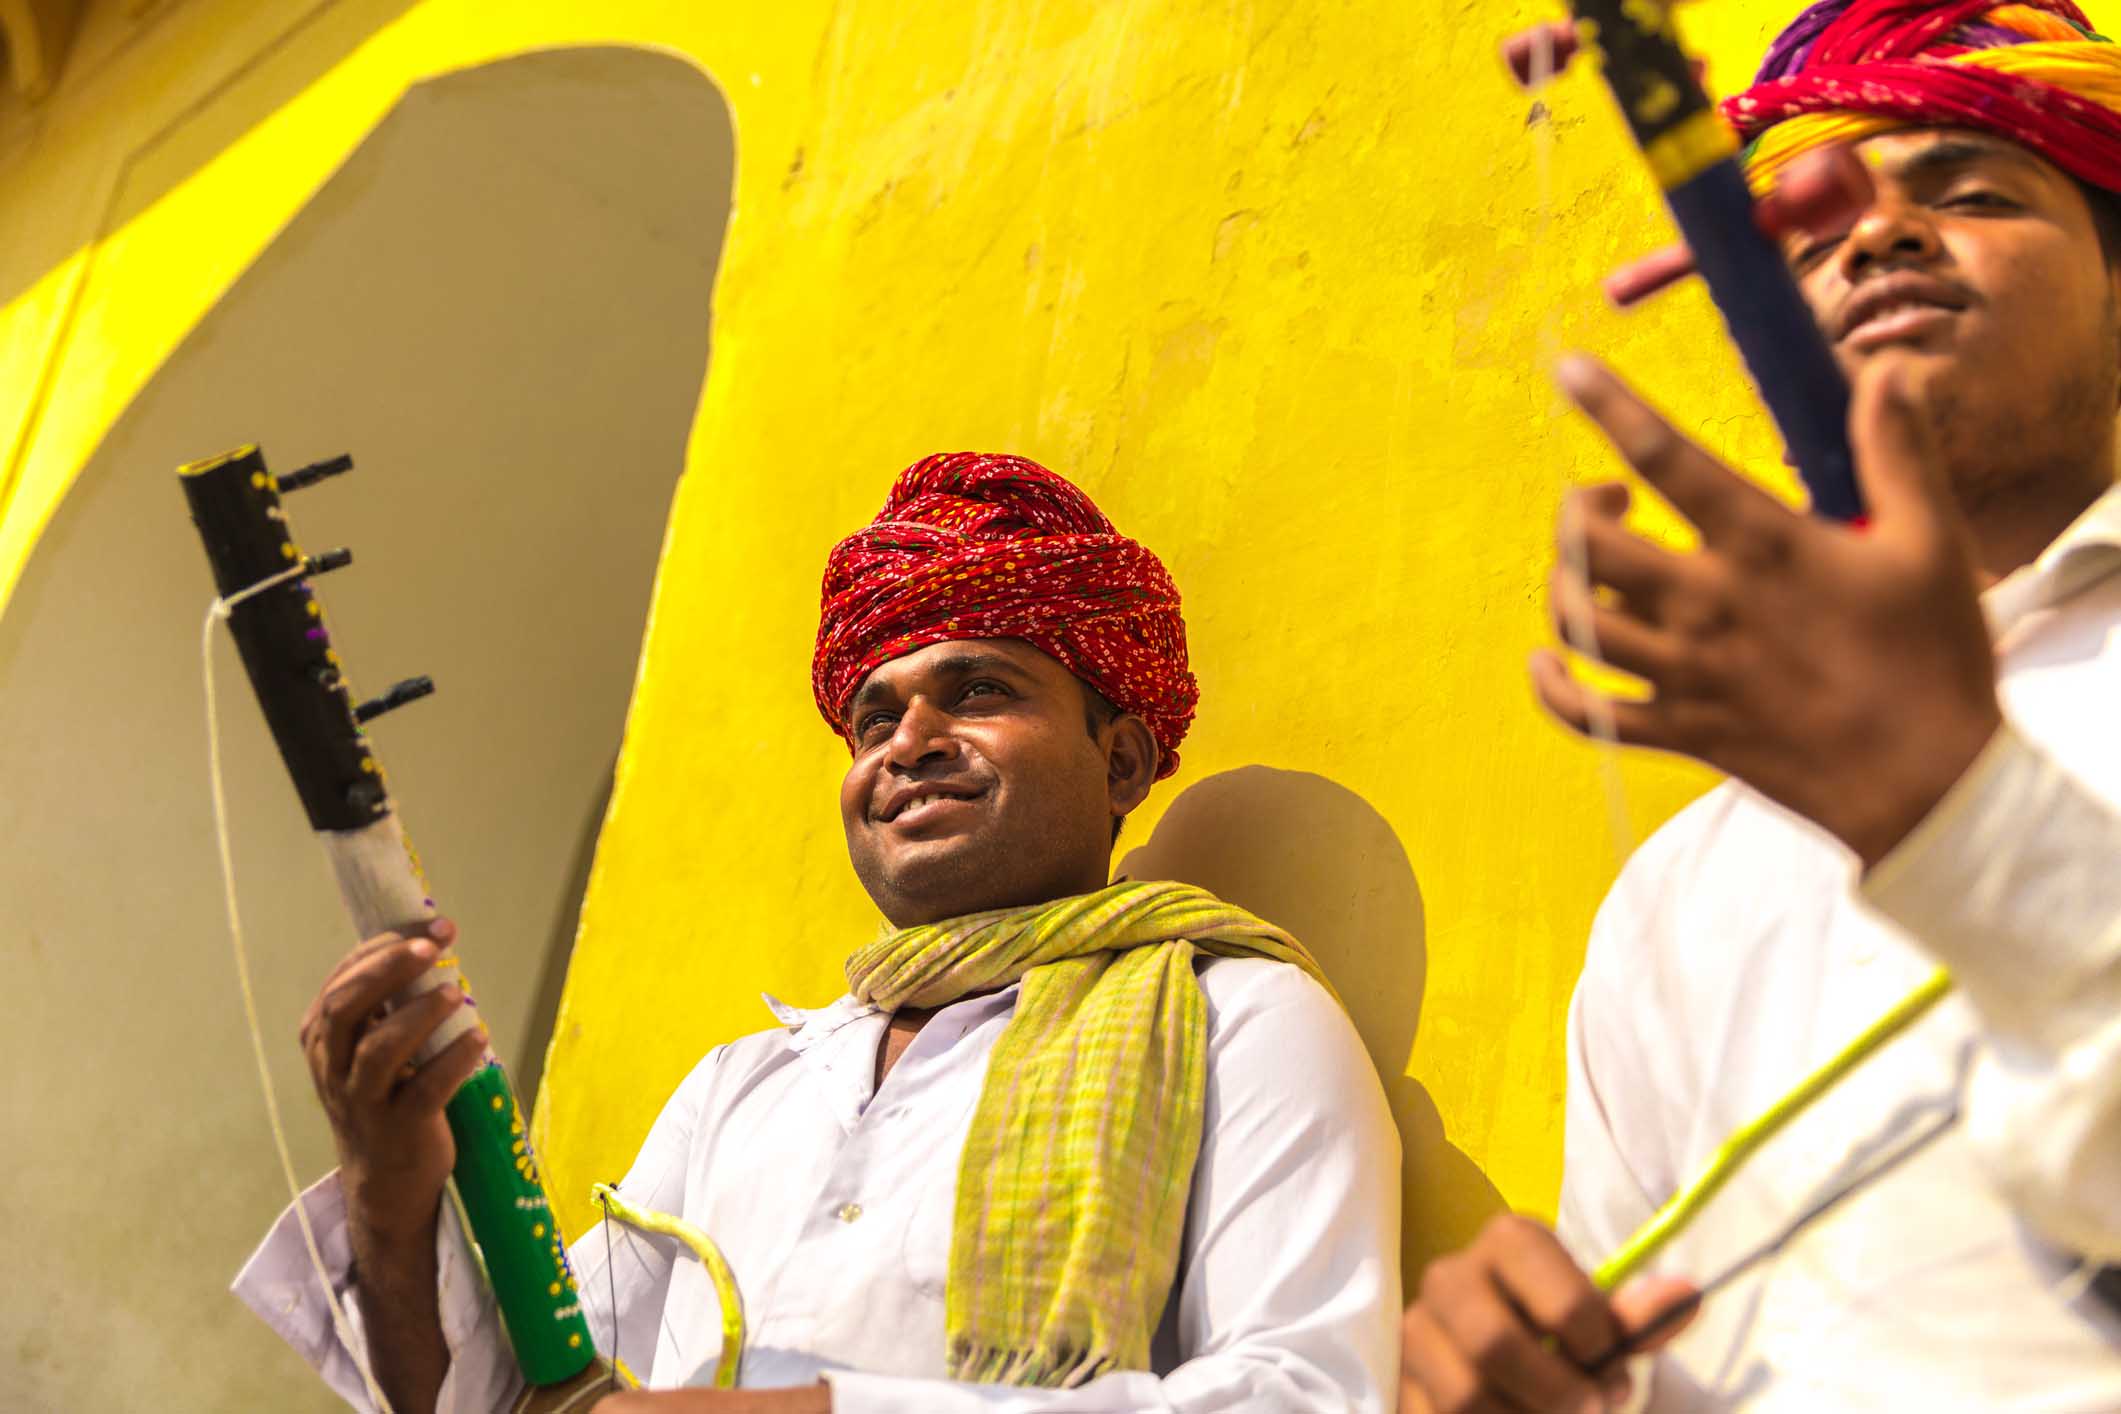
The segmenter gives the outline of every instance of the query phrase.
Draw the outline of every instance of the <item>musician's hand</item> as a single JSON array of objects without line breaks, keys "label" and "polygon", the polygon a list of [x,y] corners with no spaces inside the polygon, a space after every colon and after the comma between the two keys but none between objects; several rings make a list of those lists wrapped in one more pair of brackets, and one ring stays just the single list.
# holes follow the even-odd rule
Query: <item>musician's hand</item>
[{"label": "musician's hand", "polygon": [[732,1391],[693,1389],[654,1392],[636,1391],[611,1394],[592,1406],[590,1414],[828,1414],[832,1407],[830,1386],[819,1384],[792,1388]]},{"label": "musician's hand", "polygon": [[[1629,1378],[1622,1363],[1596,1379],[1587,1373],[1624,1339],[1694,1293],[1690,1284],[1666,1277],[1637,1280],[1610,1299],[1598,1290],[1544,1225],[1507,1213],[1491,1220],[1469,1248],[1431,1262],[1402,1324],[1401,1414],[1469,1414],[1473,1411],[1525,1411],[1585,1414],[1618,1406],[1630,1393]],[[1643,1347],[1653,1351],[1685,1328],[1679,1320]]]},{"label": "musician's hand", "polygon": [[342,1187],[355,1230],[387,1248],[429,1243],[443,1188],[454,1162],[454,1144],[443,1110],[447,1101],[480,1064],[483,1051],[482,1030],[468,1033],[415,1071],[409,1068],[420,1045],[464,1000],[458,988],[445,984],[398,1008],[388,1000],[430,967],[455,936],[453,924],[437,919],[426,936],[379,935],[358,945],[335,967],[305,1014],[300,1034],[314,1085],[329,1119],[339,1157]]},{"label": "musician's hand", "polygon": [[[1610,701],[1620,740],[1682,753],[1729,773],[1838,836],[1869,866],[1892,850],[1963,774],[2001,723],[1991,645],[1978,602],[1969,533],[1943,479],[1911,366],[1894,357],[1869,359],[1857,379],[1850,433],[1871,523],[1858,530],[1795,512],[1680,436],[1605,367],[1582,357],[1564,361],[1557,379],[1642,476],[1700,531],[1699,551],[1675,554],[1626,529],[1627,489],[1616,482],[1574,494],[1562,514],[1581,523],[1590,588],[1562,567],[1549,593],[1557,625],[1581,614],[1594,628],[1600,658],[1648,684],[1648,699]],[[1554,715],[1578,732],[1590,731],[1593,694],[1549,651],[1533,659],[1534,689]]]}]

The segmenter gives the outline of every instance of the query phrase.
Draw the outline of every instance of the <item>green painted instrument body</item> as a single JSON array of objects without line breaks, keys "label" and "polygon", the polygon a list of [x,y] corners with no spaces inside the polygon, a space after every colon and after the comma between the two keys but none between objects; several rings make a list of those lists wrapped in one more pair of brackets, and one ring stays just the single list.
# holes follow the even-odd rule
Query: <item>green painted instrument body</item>
[{"label": "green painted instrument body", "polygon": [[536,1385],[557,1384],[583,1371],[596,1354],[565,1247],[542,1183],[519,1106],[502,1065],[493,1060],[476,1072],[447,1104],[446,1113],[458,1149],[453,1178],[524,1378]]}]

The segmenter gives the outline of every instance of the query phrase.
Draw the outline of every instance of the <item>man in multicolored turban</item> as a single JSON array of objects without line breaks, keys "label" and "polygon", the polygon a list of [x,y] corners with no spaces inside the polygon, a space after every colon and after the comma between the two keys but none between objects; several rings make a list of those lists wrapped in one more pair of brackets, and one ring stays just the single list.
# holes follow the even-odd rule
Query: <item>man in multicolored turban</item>
[{"label": "man in multicolored turban", "polygon": [[[1624,485],[1581,492],[1563,514],[1584,569],[1555,575],[1555,617],[1593,625],[1598,656],[1641,681],[1637,695],[1601,699],[1553,653],[1535,661],[1534,688],[1563,724],[1693,756],[1732,776],[1636,852],[1600,913],[1571,1013],[1566,1153],[1558,1237],[1530,1219],[1506,1218],[1429,1271],[1403,1326],[1403,1410],[1587,1410],[1637,1400],[1656,1410],[2121,1410],[2121,667],[2121,494],[2114,487],[2121,365],[2121,56],[2068,0],[1827,0],[1808,9],[1774,46],[1755,86],[1726,103],[1757,184],[1828,143],[1854,147],[1876,188],[1848,225],[1787,240],[1790,267],[1855,388],[1850,430],[1870,523],[1852,528],[1801,515],[1696,449],[1599,364],[1573,358],[1559,380],[1635,468],[1699,530],[1699,547],[1682,553],[1630,531]],[[1585,1270],[1630,1250],[1660,1206],[1726,1153],[1747,1153],[1750,1121],[1787,1108],[1797,1115],[1705,1202],[1674,1209],[1676,1233],[1640,1277],[1608,1297]],[[1891,1014],[1921,1017],[1808,1106],[1784,1098]],[[1924,1012],[1942,966],[1957,986]],[[1739,1273],[1701,1301],[1693,1286]]]},{"label": "man in multicolored turban", "polygon": [[[595,1407],[741,1414],[1299,1410],[1384,1412],[1393,1404],[1393,1323],[1398,1304],[1398,1144],[1374,1069],[1314,960],[1275,926],[1186,884],[1107,882],[1120,822],[1175,765],[1197,701],[1177,591],[1163,566],[1066,481],[1023,458],[951,454],[908,467],[876,519],[831,552],[813,664],[816,704],[852,753],[839,801],[852,862],[888,926],[847,958],[848,994],[814,1011],[768,1001],[779,1026],[710,1052],[667,1105],[612,1202],[643,1234],[588,1233],[572,1250],[590,1330],[651,1386],[750,1386],[612,1395]],[[454,1052],[400,1073],[436,1016],[408,1009],[353,1028],[318,1018],[366,1017],[434,954],[434,940],[387,937],[364,943],[325,984],[304,1039],[341,1150],[342,1172],[310,1195],[331,1264],[362,1317],[361,1346],[396,1409],[508,1409],[521,1384],[454,1220],[439,1216]],[[238,1287],[357,1406],[368,1403],[354,1354],[325,1321],[298,1233],[284,1221]]]}]

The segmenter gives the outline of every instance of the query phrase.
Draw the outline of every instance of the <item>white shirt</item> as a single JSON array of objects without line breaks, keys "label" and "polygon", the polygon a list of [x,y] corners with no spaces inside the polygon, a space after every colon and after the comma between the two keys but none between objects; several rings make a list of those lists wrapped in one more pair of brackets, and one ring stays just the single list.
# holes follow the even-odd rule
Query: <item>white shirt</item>
[{"label": "white shirt", "polygon": [[2008,726],[1928,819],[1860,884],[1855,856],[1821,830],[1738,784],[1725,784],[1682,812],[1632,858],[1601,911],[1572,1007],[1562,1237],[1586,1264],[1607,1257],[1728,1138],[1944,964],[1959,990],[1840,1085],[1749,1163],[1654,1268],[1703,1280],[1793,1218],[1865,1141],[1910,1131],[1921,1104],[1951,1097],[1967,1065],[1962,1123],[1706,1305],[1695,1323],[1653,1367],[1651,1410],[2121,1410],[2121,1283],[2088,1281],[2099,1263],[2121,1261],[2121,572],[2121,490],[2105,495],[2040,558],[1986,595]]},{"label": "white shirt", "polygon": [[[1202,1144],[1192,1183],[1179,1270],[1147,1372],[1112,1373],[1069,1392],[953,1383],[945,1379],[944,1299],[958,1161],[994,1043],[1015,1010],[1016,987],[939,1010],[874,1091],[875,1056],[889,1016],[849,998],[811,1012],[768,1001],[784,1027],[712,1050],[665,1105],[620,1191],[632,1204],[682,1216],[712,1235],[732,1265],[748,1324],[741,1379],[749,1387],[830,1381],[839,1414],[1115,1414],[1119,1411],[1387,1411],[1394,1405],[1397,1369],[1399,1148],[1377,1076],[1344,1012],[1296,967],[1254,959],[1205,959],[1197,969],[1207,1006],[1207,1081]],[[672,1242],[615,1225],[583,1234],[570,1248],[593,1334],[610,1354],[616,1286],[617,1355],[652,1388],[711,1383],[720,1347],[720,1305],[704,1269]],[[368,1409],[356,1368],[335,1334],[290,1210],[238,1278],[234,1290],[357,1408]],[[441,1323],[453,1358],[441,1409],[502,1410],[520,1386],[491,1304],[452,1218],[439,1234]],[[334,1176],[305,1195],[335,1287],[348,1297],[346,1219]]]}]

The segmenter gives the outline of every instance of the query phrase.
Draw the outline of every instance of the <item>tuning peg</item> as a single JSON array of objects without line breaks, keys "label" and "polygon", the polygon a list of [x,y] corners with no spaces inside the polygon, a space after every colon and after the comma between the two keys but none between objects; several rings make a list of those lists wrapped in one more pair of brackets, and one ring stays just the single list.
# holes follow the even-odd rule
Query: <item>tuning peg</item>
[{"label": "tuning peg", "polygon": [[1798,158],[1780,177],[1774,189],[1755,203],[1755,221],[1771,239],[1799,230],[1821,235],[1837,232],[1852,224],[1873,199],[1876,190],[1868,167],[1850,148],[1838,144]]},{"label": "tuning peg", "polygon": [[1617,308],[1627,308],[1694,272],[1695,264],[1691,250],[1682,243],[1660,249],[1617,270],[1602,281],[1602,289],[1608,301]]},{"label": "tuning peg", "polygon": [[[1800,158],[1779,178],[1775,189],[1754,203],[1755,225],[1772,241],[1799,230],[1822,236],[1848,227],[1871,201],[1875,190],[1868,169],[1850,149],[1838,145]],[[1616,307],[1626,308],[1694,271],[1693,255],[1683,244],[1657,251],[1618,270],[1603,282],[1604,294]]]},{"label": "tuning peg", "polygon": [[275,478],[275,488],[283,494],[302,489],[334,476],[350,471],[353,467],[353,460],[350,455],[342,455],[314,463],[287,474]]},{"label": "tuning peg", "polygon": [[1580,42],[1574,24],[1566,20],[1556,20],[1537,26],[1505,39],[1501,50],[1504,61],[1520,86],[1529,90],[1537,87],[1540,81],[1560,72],[1580,48]]},{"label": "tuning peg", "polygon": [[376,717],[431,694],[436,690],[432,677],[422,675],[402,680],[381,697],[364,702],[355,707],[354,716],[357,724],[364,724]]},{"label": "tuning peg", "polygon": [[351,564],[353,558],[350,549],[346,547],[339,547],[316,556],[310,557],[305,561],[305,575],[312,576],[324,574],[346,567]]}]

